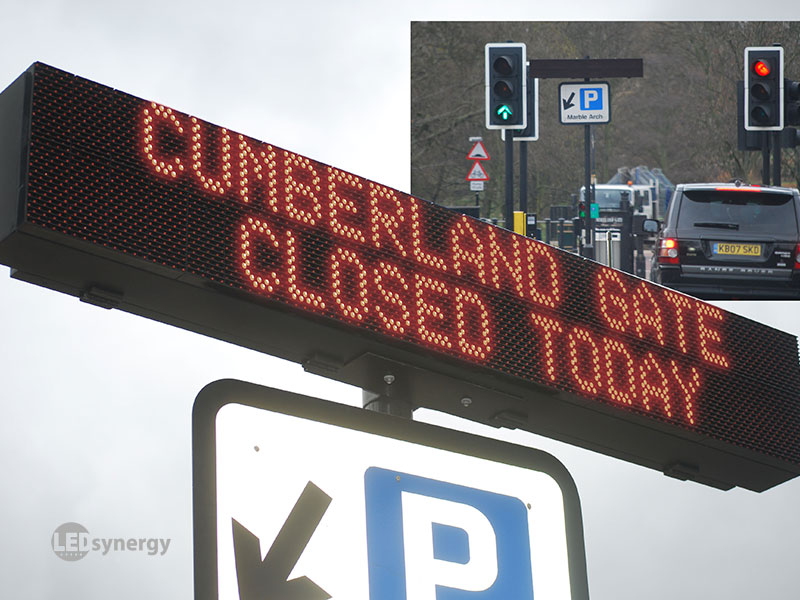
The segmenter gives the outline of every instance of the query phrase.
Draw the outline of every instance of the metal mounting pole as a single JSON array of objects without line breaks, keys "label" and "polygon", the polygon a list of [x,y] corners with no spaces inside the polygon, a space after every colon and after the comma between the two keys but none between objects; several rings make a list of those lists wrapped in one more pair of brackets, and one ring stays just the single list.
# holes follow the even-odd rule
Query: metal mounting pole
[{"label": "metal mounting pole", "polygon": [[780,186],[782,181],[781,174],[782,159],[781,154],[781,131],[772,131],[772,168],[773,172],[772,177],[772,185]]},{"label": "metal mounting pole", "polygon": [[762,185],[770,185],[770,171],[769,167],[770,161],[770,138],[767,132],[762,131],[760,132],[762,147]]},{"label": "metal mounting pole", "polygon": [[593,200],[591,182],[591,125],[584,125],[585,136],[585,168],[584,191],[585,216],[584,220],[585,226],[585,233],[586,243],[582,250],[581,255],[594,260],[594,224],[591,215],[591,204]]},{"label": "metal mounting pole", "polygon": [[[581,255],[590,259],[595,259],[594,244],[594,223],[591,214],[591,205],[594,199],[592,194],[591,177],[591,157],[592,153],[591,144],[591,126],[587,123],[584,127],[585,159],[584,199],[585,207],[585,230],[586,244],[582,250]],[[590,77],[585,77],[584,82],[589,83],[591,79]],[[591,58],[587,55],[584,59],[588,61]]]}]

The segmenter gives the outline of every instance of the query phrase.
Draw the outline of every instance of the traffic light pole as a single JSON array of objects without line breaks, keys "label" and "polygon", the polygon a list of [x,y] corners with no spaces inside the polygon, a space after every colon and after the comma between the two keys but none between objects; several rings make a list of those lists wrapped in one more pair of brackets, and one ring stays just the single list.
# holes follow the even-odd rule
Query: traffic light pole
[{"label": "traffic light pole", "polygon": [[762,159],[762,185],[769,185],[770,181],[770,172],[769,168],[770,162],[770,140],[768,135],[761,131]]},{"label": "traffic light pole", "polygon": [[508,130],[505,141],[505,228],[509,230],[513,231],[513,180],[514,176],[513,169],[513,137]]},{"label": "traffic light pole", "polygon": [[519,210],[527,216],[528,211],[527,192],[527,142],[523,141],[520,144],[520,158],[519,183],[520,187],[519,206]]}]

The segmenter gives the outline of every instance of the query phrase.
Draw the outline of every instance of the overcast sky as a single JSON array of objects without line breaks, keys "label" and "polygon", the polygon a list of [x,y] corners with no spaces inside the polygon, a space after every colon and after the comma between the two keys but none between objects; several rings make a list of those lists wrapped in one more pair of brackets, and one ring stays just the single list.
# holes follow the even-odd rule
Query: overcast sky
[{"label": "overcast sky", "polygon": [[[131,315],[84,305],[74,298],[10,279],[6,267],[0,268],[0,577],[4,598],[188,598],[192,597],[191,410],[194,397],[204,385],[219,378],[236,378],[351,404],[360,404],[360,391],[303,373],[299,366]],[[416,20],[721,19],[798,19],[800,5],[769,10],[750,2],[587,2],[564,3],[459,1],[220,2],[215,6],[197,1],[120,3],[82,0],[5,2],[0,10],[0,89],[38,60],[409,192],[409,23]],[[566,465],[576,481],[583,507],[590,591],[594,600],[797,598],[800,594],[796,560],[800,531],[800,479],[761,494],[738,490],[722,492],[668,478],[648,470],[529,434],[493,430],[420,410],[416,418],[548,450]],[[171,545],[164,557],[124,553],[66,563],[55,556],[49,542],[55,528],[67,521],[80,522],[96,537],[170,537]],[[800,334],[797,303],[728,303],[721,306],[794,334]],[[363,100],[351,102],[354,88]]]}]

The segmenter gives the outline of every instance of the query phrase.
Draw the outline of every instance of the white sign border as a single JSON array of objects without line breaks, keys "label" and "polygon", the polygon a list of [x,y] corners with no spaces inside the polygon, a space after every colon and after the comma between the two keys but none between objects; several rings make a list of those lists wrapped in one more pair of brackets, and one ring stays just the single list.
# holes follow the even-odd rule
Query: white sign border
[{"label": "white sign border", "polygon": [[[612,118],[611,95],[611,87],[609,82],[605,81],[593,81],[573,81],[561,82],[559,85],[558,102],[559,118],[561,124],[566,125],[601,125],[610,123]],[[606,120],[566,121],[564,119],[564,113],[562,101],[562,90],[564,86],[571,86],[588,87],[597,85],[606,87],[607,91],[608,107],[608,116]]]},{"label": "white sign border", "polygon": [[559,486],[563,499],[570,589],[572,600],[589,600],[582,521],[580,503],[574,482],[565,467],[554,457],[541,451],[413,421],[234,380],[223,380],[208,384],[195,399],[193,411],[193,481],[195,596],[197,600],[218,599],[217,549],[216,424],[217,413],[227,404],[239,404],[402,441],[532,470],[549,475]]}]

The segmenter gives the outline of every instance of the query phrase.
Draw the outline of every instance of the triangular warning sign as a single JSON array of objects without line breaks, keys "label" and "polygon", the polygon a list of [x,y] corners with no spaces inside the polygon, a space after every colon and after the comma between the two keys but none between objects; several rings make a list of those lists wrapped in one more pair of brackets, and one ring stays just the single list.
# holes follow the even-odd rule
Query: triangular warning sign
[{"label": "triangular warning sign", "polygon": [[472,168],[468,174],[465,179],[468,181],[488,181],[489,177],[488,175],[482,166],[481,163],[476,160],[473,164]]},{"label": "triangular warning sign", "polygon": [[491,159],[481,141],[477,141],[474,145],[471,150],[468,154],[466,159],[475,160],[487,160]]}]

